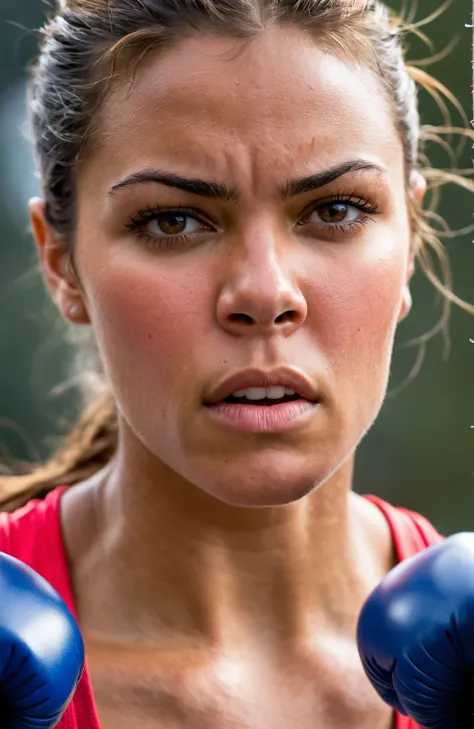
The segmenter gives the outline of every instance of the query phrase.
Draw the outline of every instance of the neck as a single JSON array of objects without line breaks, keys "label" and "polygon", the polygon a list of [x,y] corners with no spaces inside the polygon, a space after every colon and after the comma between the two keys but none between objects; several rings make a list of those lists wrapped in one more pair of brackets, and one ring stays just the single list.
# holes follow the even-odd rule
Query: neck
[{"label": "neck", "polygon": [[[307,642],[321,631],[335,630],[353,635],[361,603],[389,567],[388,546],[374,545],[373,508],[350,491],[353,463],[349,460],[319,490],[291,505],[261,509],[239,508],[219,502],[160,465],[159,471],[137,478],[136,460],[130,469],[125,459],[117,460],[97,478],[68,492],[72,507],[63,511],[66,522],[70,513],[71,530],[65,525],[65,534],[75,534],[71,524],[75,518],[77,539],[70,537],[68,546],[76,584],[84,586],[78,592],[87,595],[87,616],[78,616],[90,625],[93,632],[137,641],[139,634],[160,642],[193,637],[221,645],[250,646],[257,639],[275,647]],[[87,504],[84,520],[78,520],[73,498]],[[83,523],[90,523],[91,533],[85,539]]]}]

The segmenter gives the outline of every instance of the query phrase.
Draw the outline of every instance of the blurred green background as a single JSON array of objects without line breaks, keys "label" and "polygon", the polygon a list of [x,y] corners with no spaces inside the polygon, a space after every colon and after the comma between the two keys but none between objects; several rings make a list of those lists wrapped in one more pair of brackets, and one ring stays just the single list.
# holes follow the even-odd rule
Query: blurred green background
[{"label": "blurred green background", "polygon": [[[71,351],[64,341],[64,327],[55,314],[39,275],[35,272],[36,258],[26,215],[28,197],[38,192],[29,144],[24,137],[26,65],[37,49],[34,29],[40,25],[49,6],[39,0],[0,0],[0,229],[2,233],[0,248],[0,460],[10,454],[17,458],[31,460],[46,457],[75,415],[77,404],[72,390],[57,394],[55,387],[65,379]],[[451,346],[446,358],[444,338],[439,334],[429,343],[421,370],[411,383],[406,384],[420,350],[406,343],[431,329],[441,313],[440,299],[419,272],[413,283],[414,313],[401,325],[397,339],[389,394],[379,419],[360,447],[357,463],[356,490],[375,493],[395,503],[423,512],[445,534],[465,529],[474,531],[474,343],[474,317],[454,308],[449,327]],[[428,69],[447,85],[460,101],[471,120],[472,116],[472,78],[471,55],[472,31],[466,27],[471,22],[472,0],[455,0],[443,15],[422,29],[433,39],[436,52],[445,48],[456,35],[458,42],[450,56]],[[471,234],[447,241],[457,295],[474,303],[474,249]],[[445,188],[440,211],[453,230],[472,224],[473,201],[471,193]],[[440,124],[442,120],[434,102],[423,94],[420,99],[423,124]],[[409,58],[424,58],[433,53],[419,41],[411,40]],[[440,7],[438,0],[421,0],[417,18],[425,17]],[[467,143],[458,167],[472,168],[472,144]],[[430,150],[434,163],[449,167],[446,154]]]}]

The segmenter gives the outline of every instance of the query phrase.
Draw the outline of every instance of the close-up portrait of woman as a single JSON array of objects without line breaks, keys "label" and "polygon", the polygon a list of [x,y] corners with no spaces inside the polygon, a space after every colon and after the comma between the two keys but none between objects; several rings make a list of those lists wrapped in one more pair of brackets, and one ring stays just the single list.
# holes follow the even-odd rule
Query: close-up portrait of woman
[{"label": "close-up portrait of woman", "polygon": [[[471,398],[468,393],[473,350],[472,237],[472,128],[469,122],[469,2],[387,5],[377,0],[60,0],[32,10],[28,26],[41,25],[25,91],[27,132],[35,159],[37,187],[23,206],[23,232],[41,273],[42,289],[74,344],[50,361],[58,389],[65,377],[60,361],[74,359],[68,375],[75,384],[75,416],[62,426],[69,410],[56,405],[57,426],[35,414],[25,389],[33,357],[9,314],[22,288],[2,308],[2,351],[0,519],[0,696],[6,729],[418,729],[468,729],[474,704],[467,687],[474,662],[474,547],[470,535],[440,536],[473,528]],[[29,461],[4,431],[8,420],[35,440],[40,454]],[[8,289],[28,266],[13,262],[5,221],[2,281]],[[402,323],[415,343],[394,365],[395,340]],[[38,327],[44,300],[30,295],[22,314]],[[438,344],[449,337],[451,313],[456,340],[448,366]],[[410,322],[418,291],[423,313]],[[393,367],[400,395],[389,398]],[[384,406],[381,425],[364,441]],[[5,19],[21,18],[12,2]],[[430,23],[441,40],[431,45]],[[24,385],[13,372],[23,366]]]}]

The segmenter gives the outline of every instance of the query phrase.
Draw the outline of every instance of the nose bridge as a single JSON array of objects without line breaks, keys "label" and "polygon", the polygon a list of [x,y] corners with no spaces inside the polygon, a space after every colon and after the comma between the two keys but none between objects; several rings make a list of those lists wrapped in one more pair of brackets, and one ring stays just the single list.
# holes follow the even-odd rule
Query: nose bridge
[{"label": "nose bridge", "polygon": [[271,221],[262,222],[258,229],[242,232],[233,243],[229,266],[226,271],[226,282],[219,301],[219,321],[224,326],[240,333],[244,331],[260,332],[278,330],[288,332],[292,328],[299,326],[306,316],[306,302],[299,288],[290,248],[290,242],[285,240],[284,233],[277,231]]},{"label": "nose bridge", "polygon": [[235,250],[238,282],[241,286],[254,288],[263,295],[272,296],[277,295],[278,291],[285,287],[285,282],[291,279],[291,269],[288,247],[284,245],[283,236],[278,234],[270,223],[266,223],[258,232],[242,234],[242,240]]}]

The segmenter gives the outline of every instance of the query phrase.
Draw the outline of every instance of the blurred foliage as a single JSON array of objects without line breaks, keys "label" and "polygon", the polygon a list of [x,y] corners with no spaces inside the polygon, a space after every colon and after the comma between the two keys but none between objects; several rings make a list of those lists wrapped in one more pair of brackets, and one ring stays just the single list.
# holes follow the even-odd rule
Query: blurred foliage
[{"label": "blurred foliage", "polygon": [[[76,413],[73,394],[53,396],[54,387],[64,379],[71,352],[63,341],[63,329],[35,269],[37,265],[26,213],[27,198],[37,190],[30,151],[21,129],[25,111],[25,88],[26,68],[37,47],[33,29],[40,25],[48,6],[38,0],[0,0],[0,170],[3,183],[0,204],[0,227],[2,234],[0,249],[0,448],[20,459],[45,458]],[[430,329],[441,313],[440,300],[419,272],[413,283],[414,311],[400,328],[395,349],[390,390],[379,419],[361,445],[357,461],[356,482],[357,491],[377,493],[391,502],[421,511],[445,533],[474,528],[474,408],[472,368],[474,360],[474,319],[462,311],[454,310],[450,322],[451,350],[446,358],[443,339],[439,334],[428,345],[421,371],[413,381],[407,382],[419,352],[407,342]],[[471,32],[466,26],[470,22],[471,0],[455,0],[442,16],[424,29],[433,40],[437,52],[457,37],[458,41],[450,56],[429,69],[456,95],[471,119]],[[472,272],[474,268],[472,234],[448,242],[457,295],[473,302]],[[472,195],[453,188],[444,190],[441,212],[452,229],[460,229],[472,223]],[[434,102],[422,94],[420,99],[423,123],[438,124],[443,122]],[[434,52],[415,39],[410,42],[410,58],[425,58]],[[438,0],[422,0],[417,17],[426,17],[439,6]],[[472,147],[468,142],[458,167],[472,167]],[[447,157],[433,149],[432,160],[437,164],[449,166]]]}]

